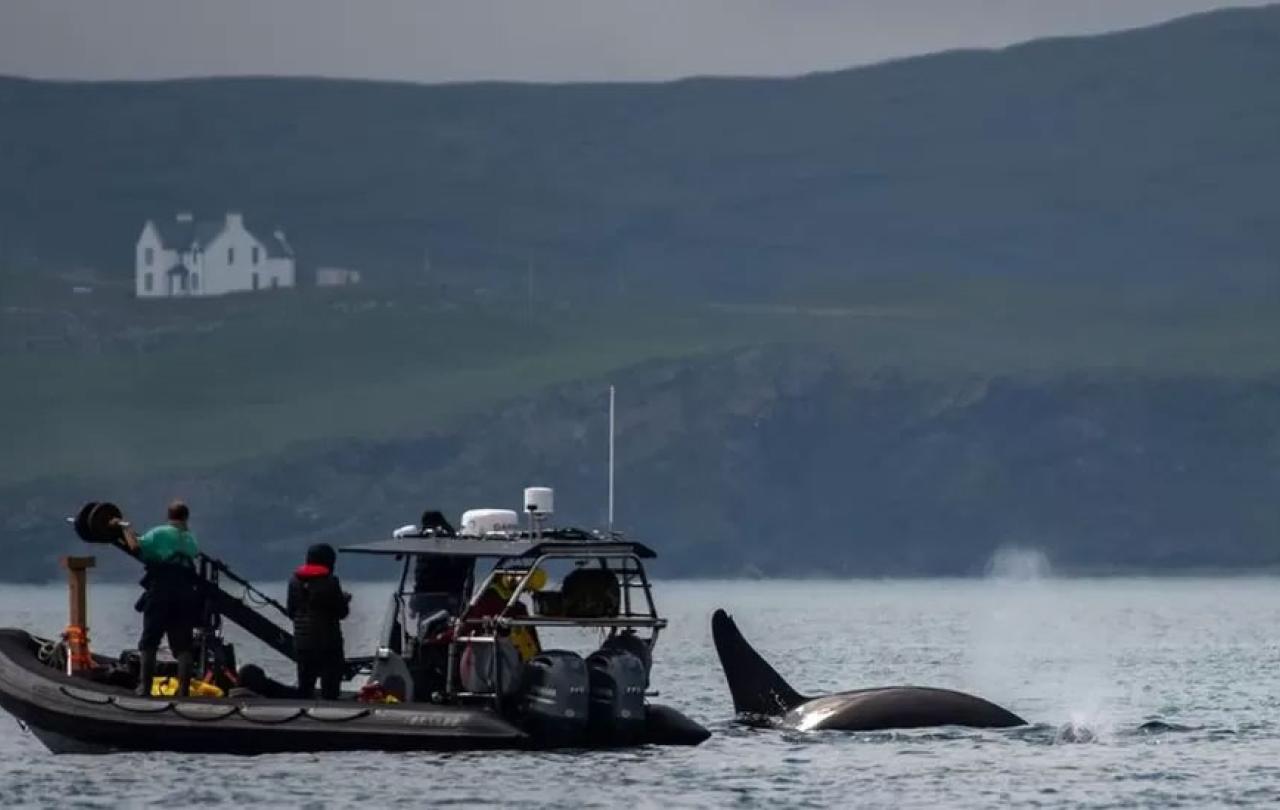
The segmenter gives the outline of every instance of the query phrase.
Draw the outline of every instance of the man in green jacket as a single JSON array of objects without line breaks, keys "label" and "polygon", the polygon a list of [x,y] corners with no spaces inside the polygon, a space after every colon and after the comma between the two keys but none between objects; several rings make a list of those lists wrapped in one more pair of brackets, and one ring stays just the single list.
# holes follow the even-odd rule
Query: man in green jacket
[{"label": "man in green jacket", "polygon": [[143,613],[143,630],[138,644],[141,661],[138,695],[149,695],[156,667],[157,652],[161,639],[167,636],[169,647],[178,662],[179,695],[187,696],[192,675],[193,628],[199,623],[202,603],[195,585],[194,561],[198,553],[197,541],[188,528],[189,510],[185,503],[175,500],[168,506],[168,523],[151,529],[139,538],[127,525],[122,527],[126,546],[146,565],[146,573],[140,583],[146,591],[134,607]]}]

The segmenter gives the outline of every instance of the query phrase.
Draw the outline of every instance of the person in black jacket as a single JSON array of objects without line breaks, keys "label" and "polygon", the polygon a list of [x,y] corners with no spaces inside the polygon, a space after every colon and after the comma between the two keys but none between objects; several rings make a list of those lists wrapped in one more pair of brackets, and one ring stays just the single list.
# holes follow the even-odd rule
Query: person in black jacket
[{"label": "person in black jacket", "polygon": [[[411,610],[421,618],[426,618],[442,609],[452,616],[459,616],[469,596],[469,587],[474,575],[474,558],[419,555],[415,558],[414,577],[414,589],[409,604]],[[422,514],[419,536],[424,537],[457,538],[457,532],[440,511],[428,510]]]},{"label": "person in black jacket", "polygon": [[327,700],[337,700],[346,662],[340,621],[348,616],[350,595],[342,591],[339,580],[333,573],[337,555],[329,544],[317,544],[308,549],[305,563],[296,570],[289,584],[287,610],[293,622],[295,653],[298,675],[299,696],[307,700],[314,695],[316,679],[320,680],[322,697]]}]

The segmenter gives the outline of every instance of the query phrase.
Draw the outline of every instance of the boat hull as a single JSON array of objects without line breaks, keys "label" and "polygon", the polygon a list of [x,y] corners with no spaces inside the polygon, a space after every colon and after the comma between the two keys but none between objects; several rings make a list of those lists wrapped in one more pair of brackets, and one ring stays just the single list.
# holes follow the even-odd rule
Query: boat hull
[{"label": "boat hull", "polygon": [[[0,704],[55,753],[135,751],[164,751],[253,755],[271,753],[364,750],[395,751],[440,751],[548,748],[497,713],[486,709],[425,704],[365,704],[337,701],[314,701],[253,698],[142,698],[120,689],[69,676],[41,664],[35,655],[40,642],[22,630],[0,629]],[[706,738],[705,730],[673,710],[655,706],[653,742],[660,744],[696,744]]]}]

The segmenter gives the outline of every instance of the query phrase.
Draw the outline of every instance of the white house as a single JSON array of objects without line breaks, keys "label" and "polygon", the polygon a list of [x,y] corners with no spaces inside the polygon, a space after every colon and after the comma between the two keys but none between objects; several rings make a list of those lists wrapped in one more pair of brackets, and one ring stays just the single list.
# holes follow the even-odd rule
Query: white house
[{"label": "white house", "polygon": [[171,220],[147,220],[136,245],[136,296],[142,298],[214,296],[235,292],[296,286],[294,252],[280,229],[269,232],[248,229],[240,213],[228,212],[223,220],[197,221],[188,213],[181,213]]}]

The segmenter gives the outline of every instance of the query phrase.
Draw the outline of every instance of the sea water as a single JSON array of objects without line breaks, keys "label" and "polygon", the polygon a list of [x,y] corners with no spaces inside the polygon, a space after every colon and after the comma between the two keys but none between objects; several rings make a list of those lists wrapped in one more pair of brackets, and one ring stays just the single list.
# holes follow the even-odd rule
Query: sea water
[{"label": "sea water", "polygon": [[[0,714],[0,805],[119,807],[141,805],[389,806],[434,803],[499,806],[869,806],[980,807],[1010,804],[1045,807],[1192,806],[1276,803],[1280,794],[1280,580],[1259,578],[1151,579],[1053,579],[1038,566],[1016,557],[984,580],[667,582],[658,585],[659,606],[672,623],[660,639],[653,675],[660,699],[712,728],[713,737],[698,748],[650,748],[601,752],[416,754],[350,753],[250,757],[147,754],[54,757],[7,715]],[[875,733],[799,732],[737,725],[710,637],[709,616],[717,606],[729,609],[748,638],[799,691],[812,694],[876,685],[913,684],[963,689],[993,700],[1028,719],[1030,726],[1009,730],[941,729]],[[104,653],[135,644],[139,617],[132,610],[136,587],[93,583],[89,610],[93,647]],[[0,623],[56,636],[66,622],[65,588],[0,585]],[[348,653],[371,651],[390,585],[358,584],[346,632]],[[242,662],[253,659],[286,678],[291,669],[233,631]],[[552,641],[588,652],[599,638],[585,633]],[[267,589],[281,597],[282,583]]]}]

